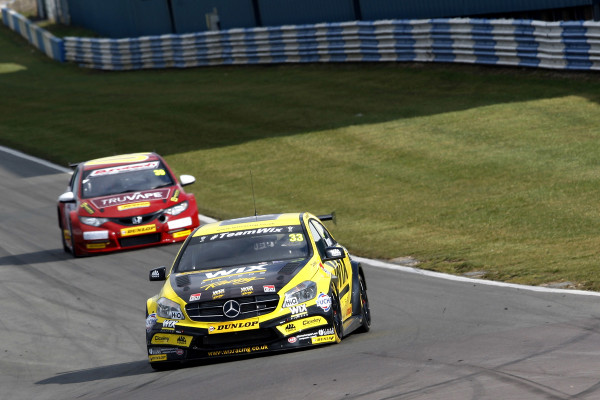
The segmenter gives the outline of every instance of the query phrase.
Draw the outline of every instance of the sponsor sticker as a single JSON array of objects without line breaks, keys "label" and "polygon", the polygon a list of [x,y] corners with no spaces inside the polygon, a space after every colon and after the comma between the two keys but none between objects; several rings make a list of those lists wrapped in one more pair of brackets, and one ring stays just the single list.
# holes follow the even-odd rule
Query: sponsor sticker
[{"label": "sponsor sticker", "polygon": [[89,249],[103,249],[107,247],[107,244],[105,243],[88,243],[87,245],[86,243],[86,248]]},{"label": "sponsor sticker", "polygon": [[127,228],[121,229],[120,233],[122,237],[138,235],[156,232],[156,227],[155,223],[150,225],[146,225],[137,227]]},{"label": "sponsor sticker", "polygon": [[248,330],[259,329],[259,322],[256,318],[255,320],[249,320],[237,322],[232,322],[216,324],[212,324],[209,328],[209,334],[215,334],[231,332]]},{"label": "sponsor sticker", "polygon": [[253,294],[254,290],[253,286],[244,286],[246,287],[242,287],[240,290],[242,296],[246,295],[250,295]]},{"label": "sponsor sticker", "polygon": [[297,342],[297,338],[294,336],[295,337],[290,337],[286,340],[288,340],[288,343],[292,344]]},{"label": "sponsor sticker", "polygon": [[164,320],[162,324],[162,328],[165,329],[174,330],[178,321],[174,320]]},{"label": "sponsor sticker", "polygon": [[170,189],[164,189],[160,189],[131,193],[127,194],[106,196],[93,199],[91,202],[95,207],[100,208],[123,205],[124,204],[135,203],[156,200],[164,200],[168,198]]},{"label": "sponsor sticker", "polygon": [[325,336],[321,336],[313,337],[311,339],[311,343],[314,344],[319,344],[324,343],[335,342],[335,335],[329,335]]},{"label": "sponsor sticker", "polygon": [[263,351],[268,350],[268,345],[259,345],[261,346],[256,346],[240,348],[235,349],[221,350],[208,352],[208,356],[223,356],[228,355],[245,354],[254,352],[259,351]]},{"label": "sponsor sticker", "polygon": [[150,332],[156,323],[157,319],[156,317],[156,313],[152,313],[151,315],[150,313],[146,319],[146,331],[149,332]]},{"label": "sponsor sticker", "polygon": [[282,305],[283,308],[288,308],[294,306],[298,304],[298,301],[296,297],[290,296],[286,296]]},{"label": "sponsor sticker", "polygon": [[165,354],[160,354],[158,355],[149,355],[149,361],[152,362],[159,361],[163,361],[167,360],[167,355]]},{"label": "sponsor sticker", "polygon": [[321,336],[334,335],[335,333],[333,328],[330,328],[326,329],[319,329],[318,333],[320,337]]},{"label": "sponsor sticker", "polygon": [[[260,273],[258,274],[263,274],[267,271],[265,267],[261,266],[249,266],[247,267],[241,267],[229,269],[221,269],[217,271],[213,272],[206,272],[205,275],[207,279],[205,280],[218,279],[224,277],[231,277],[236,275],[251,274]],[[273,287],[274,290],[274,285],[268,285]]]},{"label": "sponsor sticker", "polygon": [[265,279],[263,278],[247,277],[249,278],[239,278],[235,279],[218,281],[207,284],[200,287],[200,289],[207,290],[209,290],[220,286],[227,285],[242,285],[256,280]]},{"label": "sponsor sticker", "polygon": [[81,208],[82,208],[90,214],[93,214],[94,212],[94,211],[91,207],[87,202],[85,202],[81,204]]},{"label": "sponsor sticker", "polygon": [[212,296],[213,299],[218,299],[224,297],[225,293],[225,289],[220,289],[213,291]]},{"label": "sponsor sticker", "polygon": [[320,293],[318,297],[316,302],[317,306],[321,308],[322,310],[326,312],[330,310],[332,302],[330,296],[327,295],[323,293]]},{"label": "sponsor sticker", "polygon": [[301,305],[291,306],[290,305],[289,309],[292,314],[296,314],[307,313],[307,308],[306,304],[299,304]]},{"label": "sponsor sticker", "polygon": [[149,202],[135,202],[137,203],[133,203],[121,205],[120,204],[117,208],[117,210],[120,211],[131,209],[138,208],[150,207],[151,203]]},{"label": "sponsor sticker", "polygon": [[183,230],[185,231],[181,231],[173,233],[173,238],[177,238],[186,237],[190,235],[191,234],[191,230]]},{"label": "sponsor sticker", "polygon": [[98,176],[112,175],[121,173],[152,169],[156,169],[160,163],[157,161],[153,161],[151,162],[139,163],[112,167],[104,168],[97,169],[91,172],[89,176],[93,177]]},{"label": "sponsor sticker", "polygon": [[189,347],[192,341],[193,337],[188,335],[166,334],[160,333],[154,335],[151,341],[152,344],[160,344],[175,345],[183,347]]},{"label": "sponsor sticker", "polygon": [[272,293],[276,292],[275,286],[273,285],[263,285],[263,291],[266,292],[272,292]]},{"label": "sponsor sticker", "polygon": [[296,320],[276,327],[282,334],[287,335],[295,334],[304,330],[311,329],[318,326],[327,325],[327,321],[323,317],[318,316]]},{"label": "sponsor sticker", "polygon": [[201,293],[194,293],[196,294],[191,294],[189,299],[188,302],[196,301],[200,300],[201,296]]}]

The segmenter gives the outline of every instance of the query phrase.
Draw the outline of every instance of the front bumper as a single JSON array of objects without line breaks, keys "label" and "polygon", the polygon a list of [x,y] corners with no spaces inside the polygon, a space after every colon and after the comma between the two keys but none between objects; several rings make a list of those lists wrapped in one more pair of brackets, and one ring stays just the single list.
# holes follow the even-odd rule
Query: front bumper
[{"label": "front bumper", "polygon": [[148,358],[150,362],[170,362],[210,358],[215,358],[294,349],[337,342],[338,340],[333,328],[331,312],[323,312],[318,306],[308,307],[308,312],[298,315],[289,315],[265,320],[257,318],[227,322],[201,323],[183,321],[175,322],[158,318],[151,314],[146,320]]},{"label": "front bumper", "polygon": [[99,227],[94,227],[81,224],[78,229],[73,229],[73,245],[77,247],[78,253],[83,254],[100,253],[128,249],[132,249],[162,244],[168,244],[185,240],[200,223],[197,211],[191,210],[175,217],[163,218],[158,218],[142,225],[134,226],[126,226],[110,221]]}]

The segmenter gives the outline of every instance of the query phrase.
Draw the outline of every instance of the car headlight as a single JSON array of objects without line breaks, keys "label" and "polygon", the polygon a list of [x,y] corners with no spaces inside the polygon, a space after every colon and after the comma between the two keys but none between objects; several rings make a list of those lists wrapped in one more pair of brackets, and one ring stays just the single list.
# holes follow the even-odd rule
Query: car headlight
[{"label": "car headlight", "polygon": [[179,320],[184,320],[184,317],[179,304],[173,301],[163,297],[157,301],[157,313],[159,317]]},{"label": "car headlight", "polygon": [[80,216],[79,218],[80,222],[86,225],[88,225],[96,227],[100,226],[109,220],[106,218],[85,217]]},{"label": "car headlight", "polygon": [[289,307],[306,302],[316,297],[317,291],[317,287],[315,282],[309,281],[305,281],[298,285],[292,289],[285,293],[284,301],[282,307],[284,308]]},{"label": "car headlight", "polygon": [[166,214],[174,216],[179,214],[185,211],[188,207],[188,203],[189,202],[185,201],[164,210]]}]

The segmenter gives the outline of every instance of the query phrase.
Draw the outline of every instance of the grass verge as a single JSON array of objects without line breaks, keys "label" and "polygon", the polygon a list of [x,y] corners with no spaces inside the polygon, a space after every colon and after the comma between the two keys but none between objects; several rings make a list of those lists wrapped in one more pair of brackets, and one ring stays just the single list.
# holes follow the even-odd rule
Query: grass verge
[{"label": "grass verge", "polygon": [[251,66],[124,72],[93,71],[51,61],[4,27],[0,29],[0,143],[63,164],[119,153],[156,150],[179,172],[195,174],[198,183],[193,187],[202,213],[221,219],[253,214],[250,170],[254,177],[257,209],[261,213],[306,210],[317,214],[337,210],[339,222],[331,230],[356,255],[385,259],[409,256],[419,259],[421,268],[459,274],[480,270],[486,278],[531,285],[570,281],[574,287],[600,290],[598,263],[600,210],[596,202],[600,195],[600,82],[599,75],[441,64],[366,64]]}]

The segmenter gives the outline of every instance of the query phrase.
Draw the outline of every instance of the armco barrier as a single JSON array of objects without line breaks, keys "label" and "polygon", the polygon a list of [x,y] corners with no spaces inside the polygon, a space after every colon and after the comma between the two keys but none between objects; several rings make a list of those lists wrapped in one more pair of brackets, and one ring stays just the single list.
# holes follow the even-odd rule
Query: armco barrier
[{"label": "armco barrier", "polygon": [[[324,23],[320,24],[222,30],[180,35],[166,35],[119,39],[108,39],[68,37],[63,40],[42,34],[23,18],[3,9],[4,20],[14,21],[8,24],[13,30],[33,32],[51,41],[51,46],[37,46],[54,59],[74,62],[84,67],[107,70],[124,70],[158,68],[183,68],[214,65],[325,62],[450,62],[579,70],[600,70],[600,22],[589,21],[547,22],[527,20],[487,19],[463,19],[387,20],[367,22]],[[21,34],[33,43],[32,34]]]},{"label": "armco barrier", "polygon": [[33,23],[23,16],[5,7],[1,9],[2,13],[2,18],[5,25],[22,36],[38,49],[45,53],[48,57],[61,62],[65,61],[64,41],[56,37],[47,31]]}]

